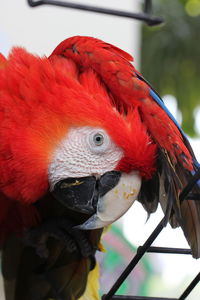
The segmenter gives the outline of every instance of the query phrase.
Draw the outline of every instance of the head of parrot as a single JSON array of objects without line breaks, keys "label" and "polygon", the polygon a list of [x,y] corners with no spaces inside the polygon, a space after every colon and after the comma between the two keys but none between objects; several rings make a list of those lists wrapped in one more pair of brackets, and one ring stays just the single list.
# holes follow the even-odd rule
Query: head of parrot
[{"label": "head of parrot", "polygon": [[127,111],[115,106],[112,100],[112,96],[98,75],[92,69],[80,70],[73,61],[62,56],[54,55],[49,58],[40,58],[32,55],[20,48],[15,48],[10,55],[4,68],[0,69],[0,97],[3,103],[0,114],[2,128],[1,133],[3,142],[0,146],[0,164],[1,174],[0,183],[2,191],[7,197],[28,203],[34,203],[50,190],[56,199],[68,208],[88,214],[88,220],[79,228],[88,229],[102,227],[118,219],[132,204],[139,192],[142,179],[150,178],[155,170],[155,164],[156,148],[140,118],[137,106]]}]

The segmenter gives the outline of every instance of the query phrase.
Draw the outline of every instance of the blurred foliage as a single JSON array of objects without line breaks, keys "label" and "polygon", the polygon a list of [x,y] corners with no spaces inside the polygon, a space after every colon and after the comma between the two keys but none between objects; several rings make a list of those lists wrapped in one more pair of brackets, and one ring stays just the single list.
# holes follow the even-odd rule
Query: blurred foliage
[{"label": "blurred foliage", "polygon": [[165,18],[165,24],[158,27],[151,27],[143,26],[142,43],[142,74],[154,87],[161,95],[170,94],[174,95],[177,99],[179,108],[183,116],[183,121],[182,128],[191,136],[195,135],[194,128],[194,119],[193,112],[196,107],[200,105],[200,0],[153,0],[154,14]]},{"label": "blurred foliage", "polygon": [[[106,293],[111,287],[130,262],[136,252],[136,247],[131,244],[126,238],[123,233],[121,226],[113,224],[108,232],[104,235],[103,240],[103,245],[105,246],[106,252],[104,253],[98,253],[97,259],[100,264],[101,274],[100,284],[101,288],[101,295]],[[152,286],[157,280],[160,275],[159,269],[157,265],[158,262],[157,259],[152,259],[149,255],[145,255],[140,262],[129,275],[125,281],[121,285],[116,294],[123,295],[143,295],[147,296],[151,292]],[[161,286],[162,286],[162,282],[159,282]]]}]

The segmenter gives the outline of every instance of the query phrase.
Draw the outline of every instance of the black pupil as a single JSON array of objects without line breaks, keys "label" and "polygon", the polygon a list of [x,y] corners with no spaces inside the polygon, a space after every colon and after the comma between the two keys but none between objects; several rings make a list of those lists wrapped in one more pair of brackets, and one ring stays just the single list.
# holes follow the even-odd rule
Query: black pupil
[{"label": "black pupil", "polygon": [[97,142],[100,142],[101,141],[101,137],[99,136],[97,136],[96,139]]}]

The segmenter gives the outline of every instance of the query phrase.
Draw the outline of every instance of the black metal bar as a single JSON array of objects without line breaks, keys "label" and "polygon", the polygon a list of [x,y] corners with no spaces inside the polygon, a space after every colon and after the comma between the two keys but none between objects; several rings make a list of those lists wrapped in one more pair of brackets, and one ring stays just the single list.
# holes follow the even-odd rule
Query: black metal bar
[{"label": "black metal bar", "polygon": [[[103,299],[105,300],[114,299],[112,298],[122,283],[127,277],[143,256],[148,250],[156,238],[163,229],[165,226],[166,221],[164,217],[157,226],[149,237],[144,244],[137,249],[137,252],[129,264],[116,281],[107,294],[103,296]],[[183,190],[180,195],[180,201],[182,201],[186,198],[190,191],[198,180],[200,179],[200,168],[194,175],[192,179],[188,184]],[[181,298],[178,300],[182,300],[185,298]],[[191,284],[190,286],[187,288],[190,288]]]},{"label": "black metal bar", "polygon": [[191,292],[200,280],[200,271],[194,279],[189,285],[186,289],[178,299],[179,300],[185,300],[186,298]]},{"label": "black metal bar", "polygon": [[111,297],[113,296],[118,289],[122,283],[127,277],[145,253],[165,226],[165,218],[163,218],[151,234],[144,244],[144,245],[139,247],[136,254],[131,261],[124,271],[122,273],[114,284],[113,286],[107,294],[108,295],[104,295],[104,300],[112,299]]},{"label": "black metal bar", "polygon": [[151,14],[152,12],[152,0],[145,0],[144,7],[144,12],[148,14]]},{"label": "black metal bar", "polygon": [[[153,297],[137,296],[127,296],[115,295],[117,296],[113,296],[113,297],[109,299],[116,300],[180,300],[177,298],[169,298],[157,297]],[[103,295],[102,300],[104,300],[105,299]]]},{"label": "black metal bar", "polygon": [[186,186],[180,194],[181,195],[179,197],[180,201],[182,201],[186,198],[190,191],[195,185],[196,183],[200,178],[200,168],[193,176],[189,183]]},{"label": "black metal bar", "polygon": [[164,22],[163,18],[159,17],[154,17],[147,13],[134,13],[126,11],[121,11],[119,10],[100,7],[93,6],[89,5],[85,5],[77,3],[68,2],[64,2],[57,0],[40,0],[36,1],[32,0],[27,0],[29,5],[29,6],[34,7],[41,5],[51,5],[69,8],[76,9],[93,12],[111,15],[116,16],[124,17],[138,20],[143,21],[149,25],[149,26],[153,26],[158,25]]},{"label": "black metal bar", "polygon": [[182,254],[189,255],[187,254],[191,255],[192,253],[190,249],[177,248],[161,247],[151,247],[145,252],[152,253],[156,253],[173,254]]},{"label": "black metal bar", "polygon": [[200,201],[200,195],[195,193],[189,193],[187,197],[186,198],[187,200],[191,200]]}]

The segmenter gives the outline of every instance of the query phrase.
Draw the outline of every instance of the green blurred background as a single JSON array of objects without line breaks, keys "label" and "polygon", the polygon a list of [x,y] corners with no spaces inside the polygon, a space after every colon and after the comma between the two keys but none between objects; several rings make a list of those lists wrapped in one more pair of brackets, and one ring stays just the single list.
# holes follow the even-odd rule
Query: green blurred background
[{"label": "green blurred background", "polygon": [[191,136],[198,134],[194,127],[194,111],[200,104],[200,0],[153,0],[154,13],[164,17],[165,21],[164,25],[156,27],[151,27],[143,26],[142,33],[142,43],[141,72],[153,85],[158,90],[161,95],[170,94],[175,96],[178,102],[179,109],[181,110],[183,118],[182,128]]}]

